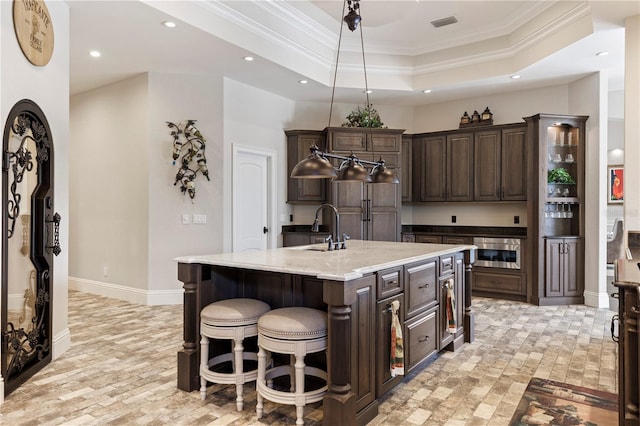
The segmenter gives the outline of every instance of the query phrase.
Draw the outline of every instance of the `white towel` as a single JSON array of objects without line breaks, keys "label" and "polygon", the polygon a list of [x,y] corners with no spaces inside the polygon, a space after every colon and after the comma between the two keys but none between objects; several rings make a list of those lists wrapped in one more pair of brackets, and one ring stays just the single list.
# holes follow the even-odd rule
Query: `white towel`
[{"label": "white towel", "polygon": [[404,375],[404,351],[402,329],[398,315],[398,311],[401,303],[398,300],[391,302],[391,309],[392,313],[391,330],[390,365],[390,372],[392,377],[396,377],[398,375]]}]

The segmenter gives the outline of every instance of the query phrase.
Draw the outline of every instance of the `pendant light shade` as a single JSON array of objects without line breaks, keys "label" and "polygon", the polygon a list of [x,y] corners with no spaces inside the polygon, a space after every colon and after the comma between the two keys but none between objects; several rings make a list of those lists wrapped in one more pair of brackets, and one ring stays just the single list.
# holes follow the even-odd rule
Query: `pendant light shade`
[{"label": "pendant light shade", "polygon": [[349,159],[344,161],[338,172],[337,178],[333,180],[335,181],[344,182],[349,181],[370,182],[371,179],[367,170],[360,162],[355,155],[351,154],[348,158]]},{"label": "pendant light shade", "polygon": [[335,178],[337,175],[336,171],[330,161],[320,154],[317,147],[311,147],[311,154],[305,159],[299,162],[293,169],[290,176],[292,178],[314,178],[318,179],[325,178]]},{"label": "pendant light shade", "polygon": [[384,160],[380,159],[377,166],[372,169],[371,176],[371,183],[380,183],[399,184],[400,182],[396,174],[391,170],[386,167]]}]

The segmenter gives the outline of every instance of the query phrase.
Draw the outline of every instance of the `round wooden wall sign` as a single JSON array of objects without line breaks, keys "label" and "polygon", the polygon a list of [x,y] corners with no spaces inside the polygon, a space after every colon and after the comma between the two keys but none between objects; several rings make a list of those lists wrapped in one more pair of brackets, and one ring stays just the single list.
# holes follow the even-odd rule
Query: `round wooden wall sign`
[{"label": "round wooden wall sign", "polygon": [[53,52],[54,44],[54,32],[50,14],[46,5],[43,0],[14,0],[13,7],[13,19],[15,32],[21,49],[25,56],[33,65],[40,66],[46,65],[50,60]]}]

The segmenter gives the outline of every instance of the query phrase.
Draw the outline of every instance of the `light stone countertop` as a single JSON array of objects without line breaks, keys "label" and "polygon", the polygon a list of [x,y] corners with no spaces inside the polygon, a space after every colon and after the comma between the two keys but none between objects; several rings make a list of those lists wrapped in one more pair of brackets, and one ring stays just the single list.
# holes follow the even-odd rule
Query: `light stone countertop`
[{"label": "light stone countertop", "polygon": [[311,245],[279,248],[257,251],[179,257],[173,260],[182,263],[195,263],[303,275],[312,276],[322,279],[341,281],[349,281],[377,271],[439,256],[477,248],[473,245],[436,244],[349,240],[346,250],[326,251],[327,245],[323,243]]}]

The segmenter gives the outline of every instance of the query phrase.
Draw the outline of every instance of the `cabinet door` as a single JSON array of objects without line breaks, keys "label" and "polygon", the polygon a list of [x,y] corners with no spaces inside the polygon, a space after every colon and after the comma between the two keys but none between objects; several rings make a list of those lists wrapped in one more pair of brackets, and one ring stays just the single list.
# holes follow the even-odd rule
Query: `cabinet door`
[{"label": "cabinet door", "polygon": [[565,269],[563,252],[564,246],[564,240],[548,238],[545,245],[545,289],[547,297],[556,297],[563,296],[563,283],[565,280]]},{"label": "cabinet door", "polygon": [[507,129],[502,130],[502,135],[501,162],[502,166],[501,183],[501,199],[508,201],[527,200],[527,174],[526,133],[526,127],[517,127],[519,128]]},{"label": "cabinet door", "polygon": [[401,201],[400,186],[395,184],[365,184],[365,190],[366,199],[365,226],[368,240],[383,241],[400,241],[401,226],[400,215]]},{"label": "cabinet door", "polygon": [[355,151],[367,151],[367,138],[365,132],[361,131],[354,132],[352,131],[341,131],[339,130],[335,131],[333,130],[329,132],[330,144],[330,151],[344,151],[348,152]]},{"label": "cabinet door", "polygon": [[[356,297],[355,301],[351,306],[351,332],[352,336],[351,365],[352,378],[351,382],[352,390],[356,396],[357,411],[363,409],[375,399],[376,373],[375,339],[376,331],[376,281],[375,276],[371,275],[356,281],[355,286]],[[357,377],[354,377],[354,372],[357,372]]]},{"label": "cabinet door", "polygon": [[416,242],[419,243],[426,243],[441,244],[442,242],[442,236],[434,235],[416,235]]},{"label": "cabinet door", "polygon": [[[340,217],[340,232],[345,233],[351,237],[349,238],[362,240],[366,238],[364,227],[365,198],[365,186],[360,182],[332,182],[331,199],[334,206],[338,209]],[[329,209],[323,209],[323,223],[326,223],[333,227],[333,223],[334,219],[333,214]]]},{"label": "cabinet door", "polygon": [[500,183],[501,179],[500,155],[501,151],[500,134],[496,129],[492,131],[486,131],[476,132],[474,138],[474,200],[479,201],[494,201],[500,199],[501,191]]},{"label": "cabinet door", "polygon": [[446,175],[447,201],[473,201],[473,133],[462,133],[447,136],[447,143],[446,154],[447,160]]},{"label": "cabinet door", "polygon": [[439,350],[443,350],[448,345],[453,342],[455,335],[449,332],[447,310],[446,306],[447,302],[447,284],[452,281],[455,287],[455,279],[454,274],[449,274],[439,279],[439,322],[440,326],[439,335]]},{"label": "cabinet door", "polygon": [[581,251],[581,244],[580,240],[574,239],[568,239],[564,241],[564,266],[565,270],[564,277],[565,279],[563,291],[565,296],[578,296],[582,295],[583,291],[581,283],[582,281],[580,277],[582,268],[579,261],[579,254]]},{"label": "cabinet door", "polygon": [[[288,178],[288,185],[287,202],[292,203],[321,203],[326,201],[326,197],[327,179],[302,179]],[[288,144],[287,153],[288,171],[289,175],[297,163],[307,157],[310,153],[309,148],[313,145],[317,145],[320,149],[324,149],[324,140],[320,134],[297,134],[293,133],[288,135]]]},{"label": "cabinet door", "polygon": [[403,135],[402,139],[400,184],[402,189],[402,202],[412,202],[412,197],[412,140],[411,136],[407,136]]},{"label": "cabinet door", "polygon": [[383,132],[379,132],[371,131],[368,137],[369,141],[367,148],[368,151],[381,152],[399,152],[401,148],[401,133],[387,134]]},{"label": "cabinet door", "polygon": [[445,135],[423,138],[413,143],[414,158],[418,163],[414,165],[413,172],[413,201],[446,201],[446,147],[447,145]]},{"label": "cabinet door", "polygon": [[376,364],[376,398],[381,396],[401,382],[404,376],[391,377],[390,366],[391,326],[392,313],[391,310],[391,302],[397,299],[400,303],[399,318],[402,325],[404,321],[404,302],[403,304],[404,293],[378,302],[376,312],[377,327],[376,350],[375,352],[377,357]]}]

